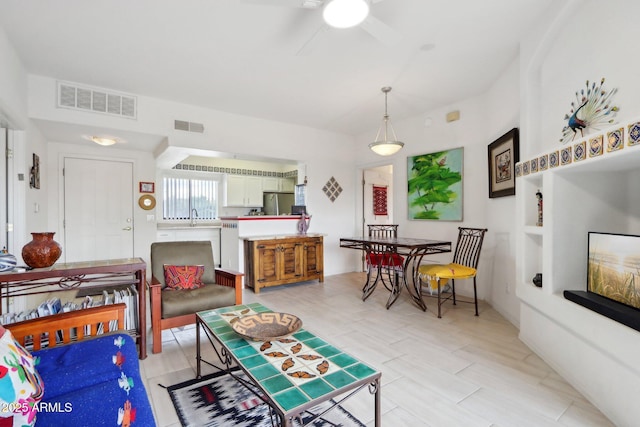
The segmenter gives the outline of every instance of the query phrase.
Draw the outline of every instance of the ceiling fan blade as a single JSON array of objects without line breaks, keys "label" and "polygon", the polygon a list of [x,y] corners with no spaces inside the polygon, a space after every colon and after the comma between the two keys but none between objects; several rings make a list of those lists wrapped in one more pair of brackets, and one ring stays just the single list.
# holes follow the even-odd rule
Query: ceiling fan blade
[{"label": "ceiling fan blade", "polygon": [[301,7],[301,0],[241,0],[242,3],[258,5],[271,6],[296,7]]},{"label": "ceiling fan blade", "polygon": [[391,46],[396,45],[400,41],[401,37],[400,33],[390,27],[378,19],[371,15],[370,15],[359,25],[362,28],[375,38],[387,46]]},{"label": "ceiling fan blade", "polygon": [[312,53],[318,41],[325,32],[329,29],[328,25],[324,24],[318,28],[318,30],[314,32],[312,36],[302,45],[295,55],[298,56],[304,56]]},{"label": "ceiling fan blade", "polygon": [[313,0],[241,0],[243,3],[260,5],[271,6],[276,6],[298,8],[303,8],[314,9],[318,8],[322,5],[323,1]]}]

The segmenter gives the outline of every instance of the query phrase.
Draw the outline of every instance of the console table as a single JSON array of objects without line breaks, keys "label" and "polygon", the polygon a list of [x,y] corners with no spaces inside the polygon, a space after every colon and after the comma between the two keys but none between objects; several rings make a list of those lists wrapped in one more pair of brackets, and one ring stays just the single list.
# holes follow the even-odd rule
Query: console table
[{"label": "console table", "polygon": [[323,266],[323,234],[285,234],[273,236],[253,236],[241,237],[244,241],[245,269],[245,285],[253,289],[255,293],[259,293],[261,288],[318,279],[319,283],[324,281]]},{"label": "console table", "polygon": [[[55,264],[51,267],[35,269],[22,272],[0,272],[0,302],[12,297],[64,291],[80,288],[99,288],[135,284],[138,295],[138,329],[135,331],[139,346],[139,359],[146,359],[146,263],[140,258],[127,258],[123,259],[104,260]],[[0,313],[3,311],[0,303]]]}]

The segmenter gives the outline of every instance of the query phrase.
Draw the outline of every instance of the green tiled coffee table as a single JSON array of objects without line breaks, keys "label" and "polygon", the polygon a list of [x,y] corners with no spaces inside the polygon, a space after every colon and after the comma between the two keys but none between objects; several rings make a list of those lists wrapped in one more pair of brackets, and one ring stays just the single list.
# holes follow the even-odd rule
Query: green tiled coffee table
[{"label": "green tiled coffee table", "polygon": [[375,426],[380,427],[380,383],[381,373],[311,333],[303,328],[294,334],[282,340],[266,342],[261,342],[246,340],[232,330],[231,324],[232,320],[243,315],[273,311],[258,303],[234,306],[200,312],[196,313],[197,367],[197,377],[201,378],[201,362],[218,368],[217,366],[201,358],[201,348],[200,331],[202,330],[213,344],[212,338],[221,346],[220,352],[216,349],[225,369],[232,375],[231,367],[235,362],[249,377],[252,384],[245,384],[263,397],[278,415],[282,426],[290,426],[304,412],[320,403],[344,394],[338,403],[364,388],[368,388],[370,393],[374,394]]}]

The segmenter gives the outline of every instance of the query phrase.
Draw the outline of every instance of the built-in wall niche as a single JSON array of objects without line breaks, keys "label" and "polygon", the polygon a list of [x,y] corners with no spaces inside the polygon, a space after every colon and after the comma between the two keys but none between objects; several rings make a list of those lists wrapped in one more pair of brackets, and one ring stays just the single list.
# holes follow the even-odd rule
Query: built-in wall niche
[{"label": "built-in wall niche", "polygon": [[[637,190],[637,183],[640,179],[640,142],[629,139],[629,134],[625,132],[624,140],[630,143],[614,151],[607,151],[597,156],[583,158],[579,160],[574,156],[573,161],[545,170],[521,175],[518,182],[519,220],[522,226],[520,245],[522,253],[519,257],[520,286],[519,295],[523,301],[544,313],[550,305],[545,297],[562,298],[569,297],[573,301],[629,326],[629,320],[622,321],[607,314],[612,312],[611,304],[596,310],[593,298],[574,297],[587,292],[588,232],[598,232],[640,235],[640,194]],[[535,194],[539,189],[543,195],[543,226],[536,226],[537,202]],[[543,273],[543,286],[534,293],[533,276],[539,272]],[[636,316],[640,319],[640,311],[623,310],[627,319]],[[567,320],[562,312],[556,312],[551,315],[562,323]]]},{"label": "built-in wall niche", "polygon": [[554,257],[552,269],[554,288],[567,299],[615,321],[640,331],[640,311],[587,291],[588,235],[590,231],[609,233],[640,235],[640,230],[637,215],[640,198],[636,184],[640,178],[636,166],[640,159],[640,153],[630,152],[628,156],[610,160],[599,165],[594,169],[577,168],[560,171],[554,177],[554,187],[556,196],[554,211],[563,213],[559,217],[559,222],[555,228],[560,238],[554,238],[554,252],[565,256]]}]

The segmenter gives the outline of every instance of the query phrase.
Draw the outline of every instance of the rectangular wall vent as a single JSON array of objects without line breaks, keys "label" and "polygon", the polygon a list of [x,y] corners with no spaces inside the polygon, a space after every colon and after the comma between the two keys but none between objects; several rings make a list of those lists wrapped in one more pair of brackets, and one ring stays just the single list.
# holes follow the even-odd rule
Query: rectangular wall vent
[{"label": "rectangular wall vent", "polygon": [[136,107],[137,99],[135,96],[101,89],[88,87],[66,82],[58,82],[58,89],[57,106],[59,107],[108,114],[127,118],[136,119]]},{"label": "rectangular wall vent", "polygon": [[204,125],[200,123],[191,122],[179,120],[174,120],[174,129],[184,131],[199,133],[204,133]]}]

